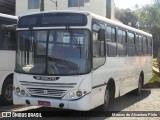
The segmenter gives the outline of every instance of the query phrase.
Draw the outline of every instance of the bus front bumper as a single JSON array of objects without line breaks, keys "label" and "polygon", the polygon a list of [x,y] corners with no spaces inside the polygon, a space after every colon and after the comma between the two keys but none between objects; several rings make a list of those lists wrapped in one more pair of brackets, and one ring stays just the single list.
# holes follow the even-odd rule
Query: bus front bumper
[{"label": "bus front bumper", "polygon": [[[56,108],[67,109],[78,110],[82,111],[86,111],[91,109],[91,105],[89,104],[91,104],[90,97],[91,94],[88,94],[81,98],[77,100],[69,100],[57,99],[51,98],[35,97],[23,96],[19,96],[17,93],[13,92],[13,101],[14,105],[29,105],[38,106],[51,107]],[[45,103],[45,105],[40,105],[40,103]],[[28,103],[30,104],[27,104]]]}]

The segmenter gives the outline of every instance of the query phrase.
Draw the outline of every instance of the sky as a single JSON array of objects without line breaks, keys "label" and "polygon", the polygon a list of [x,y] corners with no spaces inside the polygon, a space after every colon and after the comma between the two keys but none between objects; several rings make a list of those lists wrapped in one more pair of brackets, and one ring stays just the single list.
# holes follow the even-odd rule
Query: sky
[{"label": "sky", "polygon": [[115,6],[117,7],[126,9],[127,8],[134,9],[136,4],[140,7],[141,7],[147,4],[151,4],[151,1],[153,2],[153,0],[113,0],[115,1]]}]

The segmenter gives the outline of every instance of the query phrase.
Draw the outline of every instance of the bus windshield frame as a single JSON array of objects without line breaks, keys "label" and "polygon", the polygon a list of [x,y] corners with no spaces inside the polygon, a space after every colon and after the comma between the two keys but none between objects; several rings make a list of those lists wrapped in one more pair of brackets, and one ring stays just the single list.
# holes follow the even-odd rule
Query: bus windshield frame
[{"label": "bus windshield frame", "polygon": [[18,30],[17,33],[18,44],[17,48],[16,61],[16,65],[15,72],[27,74],[42,75],[60,76],[77,75],[88,74],[91,70],[91,43],[90,45],[91,39],[91,32],[87,29],[72,29],[68,28],[70,29],[60,29],[30,30]]}]

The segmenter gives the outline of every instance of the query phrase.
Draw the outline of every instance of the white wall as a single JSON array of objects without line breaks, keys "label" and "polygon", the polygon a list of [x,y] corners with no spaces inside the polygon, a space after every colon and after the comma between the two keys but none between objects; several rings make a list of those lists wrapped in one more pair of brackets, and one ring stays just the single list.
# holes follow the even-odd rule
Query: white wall
[{"label": "white wall", "polygon": [[[75,10],[88,11],[92,12],[96,14],[98,14],[102,16],[106,17],[106,0],[90,0],[90,5],[88,6],[78,8],[80,7],[69,7],[68,9],[68,0],[57,0],[58,3],[58,7],[57,9],[60,10]],[[28,0],[16,0],[16,15],[19,16],[19,15],[28,13],[40,11],[40,9],[28,9]],[[44,0],[45,4],[45,11],[48,10],[56,10],[56,8],[55,4],[49,0]],[[56,0],[52,0],[55,1],[56,1]]]}]

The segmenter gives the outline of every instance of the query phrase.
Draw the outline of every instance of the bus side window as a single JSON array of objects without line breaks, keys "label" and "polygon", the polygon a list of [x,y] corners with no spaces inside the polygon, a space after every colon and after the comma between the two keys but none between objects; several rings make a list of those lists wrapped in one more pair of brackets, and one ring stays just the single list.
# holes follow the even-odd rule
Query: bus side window
[{"label": "bus side window", "polygon": [[95,69],[101,66],[105,63],[105,49],[104,45],[105,41],[99,41],[98,38],[99,33],[99,29],[104,29],[104,27],[105,29],[104,24],[100,23],[96,23],[98,22],[94,23],[92,29],[93,27],[92,37],[93,35],[92,39],[93,37],[93,69]]},{"label": "bus side window", "polygon": [[106,52],[108,57],[116,57],[117,55],[116,40],[115,38],[116,34],[115,36],[116,31],[115,33],[115,28],[113,27],[107,26],[106,29],[106,49],[107,47]]},{"label": "bus side window", "polygon": [[16,32],[14,26],[11,25],[1,24],[0,28],[1,34],[0,32],[1,36],[1,41],[0,39],[1,42],[0,49],[5,50],[16,50]]},{"label": "bus side window", "polygon": [[135,39],[136,47],[136,55],[138,56],[142,56],[142,37],[140,35],[136,35]]},{"label": "bus side window", "polygon": [[127,38],[128,42],[127,40],[128,46],[128,51],[127,49],[128,53],[128,56],[135,56],[135,37],[133,33],[129,32],[128,31]]},{"label": "bus side window", "polygon": [[148,37],[148,53],[151,57],[152,55],[152,39]]},{"label": "bus side window", "polygon": [[122,30],[118,29],[117,32],[117,45],[118,43],[117,48],[118,56],[121,56],[122,57],[127,55],[127,47],[126,36],[126,32]]},{"label": "bus side window", "polygon": [[147,48],[148,44],[147,41],[147,37],[145,36],[143,36],[143,55],[147,55],[148,53],[148,49]]},{"label": "bus side window", "polygon": [[16,32],[15,31],[11,31],[9,32],[9,36],[8,49],[11,50],[16,50]]}]

